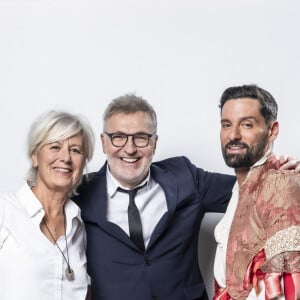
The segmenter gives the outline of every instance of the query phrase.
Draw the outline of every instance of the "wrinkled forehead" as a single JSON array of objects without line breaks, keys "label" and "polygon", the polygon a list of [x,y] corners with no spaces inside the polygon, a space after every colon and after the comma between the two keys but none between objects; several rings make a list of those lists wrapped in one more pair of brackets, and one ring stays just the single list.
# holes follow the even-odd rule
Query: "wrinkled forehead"
[{"label": "wrinkled forehead", "polygon": [[148,112],[138,111],[136,112],[128,112],[130,113],[123,112],[119,112],[115,113],[107,119],[104,125],[104,130],[112,132],[120,131],[128,133],[135,132],[147,132],[151,131],[151,132],[155,131],[154,125],[153,121],[150,116]]}]

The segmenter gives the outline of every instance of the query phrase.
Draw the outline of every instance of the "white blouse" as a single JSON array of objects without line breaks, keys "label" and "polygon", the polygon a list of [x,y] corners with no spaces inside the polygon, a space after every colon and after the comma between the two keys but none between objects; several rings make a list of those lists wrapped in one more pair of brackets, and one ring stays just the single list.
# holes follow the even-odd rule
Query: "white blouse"
[{"label": "white blouse", "polygon": [[[40,224],[44,216],[44,211],[40,202],[35,196],[28,185],[24,183],[24,186],[16,193],[5,194],[0,196],[0,300],[84,300],[86,296],[88,281],[89,279],[86,270],[86,257],[85,253],[86,243],[86,235],[84,226],[80,216],[80,211],[77,205],[73,201],[68,200],[65,205],[65,210],[67,222],[66,233],[70,266],[74,270],[75,278],[73,281],[68,281],[65,275],[65,269],[68,267],[64,258],[56,245],[52,244],[40,230]],[[65,238],[64,235],[57,240],[58,245],[67,258]]]}]

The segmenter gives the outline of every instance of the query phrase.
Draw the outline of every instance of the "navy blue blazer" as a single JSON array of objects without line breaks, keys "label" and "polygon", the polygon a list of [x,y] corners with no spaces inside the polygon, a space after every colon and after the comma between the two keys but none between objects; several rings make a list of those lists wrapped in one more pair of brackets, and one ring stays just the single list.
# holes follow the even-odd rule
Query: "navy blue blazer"
[{"label": "navy blue blazer", "polygon": [[140,251],[120,227],[106,220],[107,202],[106,164],[97,172],[90,175],[88,179],[83,182],[78,190],[80,194],[74,199],[81,208],[82,218],[85,222],[87,233],[87,250],[88,272],[91,277],[92,300],[148,300],[152,299],[167,300],[207,299],[204,283],[199,270],[197,252],[197,243],[199,228],[205,212],[225,212],[235,180],[233,176],[207,172],[194,166],[186,157],[176,157],[151,164],[151,175],[161,186],[166,196],[168,210],[158,223],[152,235],[145,253]]}]

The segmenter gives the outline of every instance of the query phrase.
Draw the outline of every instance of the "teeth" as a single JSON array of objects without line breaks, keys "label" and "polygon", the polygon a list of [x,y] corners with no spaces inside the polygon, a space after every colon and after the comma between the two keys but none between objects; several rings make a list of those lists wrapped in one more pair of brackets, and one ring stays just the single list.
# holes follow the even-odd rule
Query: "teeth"
[{"label": "teeth", "polygon": [[123,161],[130,163],[136,162],[138,159],[136,158],[122,158]]},{"label": "teeth", "polygon": [[55,168],[55,170],[57,170],[61,172],[67,173],[72,172],[68,169],[60,168]]}]

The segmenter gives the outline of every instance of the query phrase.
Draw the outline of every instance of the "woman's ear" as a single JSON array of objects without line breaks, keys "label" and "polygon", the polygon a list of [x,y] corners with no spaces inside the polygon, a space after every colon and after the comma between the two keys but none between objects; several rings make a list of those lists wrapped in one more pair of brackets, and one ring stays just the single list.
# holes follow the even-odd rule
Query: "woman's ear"
[{"label": "woman's ear", "polygon": [[37,168],[38,167],[37,152],[38,151],[34,151],[32,155],[31,154],[32,166],[33,168]]}]

